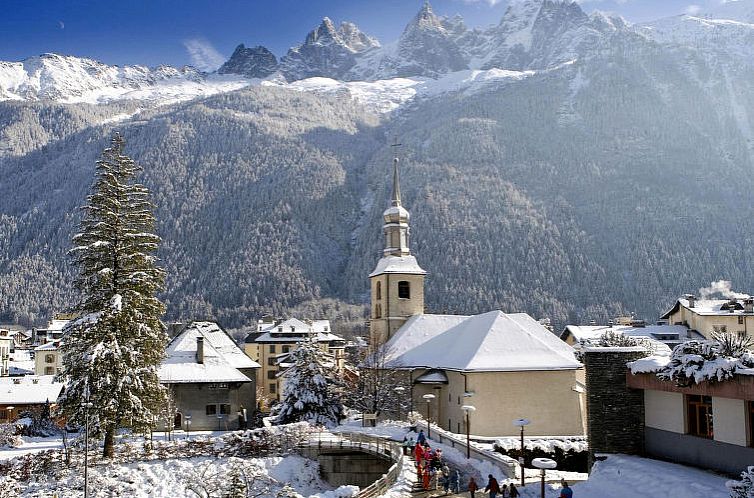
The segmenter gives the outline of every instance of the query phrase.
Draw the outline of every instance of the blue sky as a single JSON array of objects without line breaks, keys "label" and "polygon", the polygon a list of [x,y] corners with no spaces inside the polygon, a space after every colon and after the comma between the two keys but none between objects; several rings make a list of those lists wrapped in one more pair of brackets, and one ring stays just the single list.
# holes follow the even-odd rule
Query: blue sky
[{"label": "blue sky", "polygon": [[[212,0],[125,0],[118,2],[98,0],[0,0],[3,14],[0,18],[0,60],[17,60],[47,52],[89,57],[111,64],[181,65],[192,64],[207,70],[231,54],[236,44],[265,45],[280,57],[291,46],[300,43],[308,31],[318,24],[323,16],[328,16],[336,22],[347,20],[355,22],[362,30],[384,42],[395,40],[407,23],[420,7],[423,0]],[[586,11],[597,9],[618,13],[635,22],[682,13],[689,8],[705,10],[722,0],[581,0]],[[447,15],[462,14],[469,26],[486,26],[500,21],[509,0],[435,0],[431,3],[438,14]]]}]

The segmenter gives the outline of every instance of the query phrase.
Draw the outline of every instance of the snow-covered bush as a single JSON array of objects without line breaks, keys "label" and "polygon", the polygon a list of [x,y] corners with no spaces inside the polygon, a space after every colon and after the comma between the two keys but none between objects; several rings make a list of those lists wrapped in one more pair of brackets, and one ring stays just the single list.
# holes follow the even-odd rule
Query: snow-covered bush
[{"label": "snow-covered bush", "polygon": [[674,381],[680,386],[686,386],[696,383],[705,382],[724,381],[732,378],[736,371],[741,368],[754,368],[754,356],[746,347],[747,342],[739,340],[728,335],[717,335],[714,340],[690,341],[680,344],[674,348],[669,363],[656,374],[661,379]]},{"label": "snow-covered bush", "polygon": [[749,466],[748,469],[741,474],[741,481],[729,481],[725,484],[729,488],[731,498],[754,498],[754,466]]}]

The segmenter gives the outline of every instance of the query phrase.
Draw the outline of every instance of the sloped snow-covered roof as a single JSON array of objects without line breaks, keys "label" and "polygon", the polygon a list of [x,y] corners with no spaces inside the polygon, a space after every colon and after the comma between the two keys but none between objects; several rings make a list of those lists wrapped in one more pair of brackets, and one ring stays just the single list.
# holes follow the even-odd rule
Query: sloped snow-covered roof
[{"label": "sloped snow-covered roof", "polygon": [[419,266],[415,257],[410,255],[405,256],[385,256],[379,260],[374,270],[369,276],[370,277],[386,273],[418,274],[423,275],[427,273]]},{"label": "sloped snow-covered roof", "polygon": [[33,349],[36,351],[55,351],[59,349],[60,344],[60,340],[55,340],[39,346]]},{"label": "sloped snow-covered roof", "polygon": [[[218,325],[213,322],[193,322],[170,342],[166,350],[166,357],[160,366],[158,373],[161,382],[168,383],[206,383],[229,382],[247,382],[251,380],[237,369],[244,368],[260,368],[259,364],[248,357]],[[204,337],[204,358],[202,364],[197,361],[197,337]]]},{"label": "sloped snow-covered roof", "polygon": [[0,378],[0,405],[5,405],[42,404],[48,401],[52,403],[56,402],[64,386],[63,384],[54,382],[54,376],[28,376],[26,377],[10,377]]},{"label": "sloped snow-covered roof", "polygon": [[196,338],[202,335],[205,339],[205,349],[207,344],[224,357],[227,362],[234,368],[258,368],[260,365],[247,356],[244,352],[235,342],[218,324],[213,322],[196,321],[190,323],[186,328],[183,333],[178,336],[182,338],[181,342],[189,341],[193,342],[193,351],[196,352]]},{"label": "sloped snow-covered roof", "polygon": [[730,299],[696,299],[692,308],[687,298],[679,298],[671,309],[662,315],[661,318],[669,318],[669,316],[679,310],[681,306],[691,311],[696,314],[706,316],[713,316],[717,315],[730,316],[743,315],[741,314],[752,315],[744,310],[744,306],[740,299],[735,302],[733,307]]},{"label": "sloped snow-covered roof", "polygon": [[410,318],[386,344],[387,365],[396,368],[434,368],[461,371],[514,371],[537,370],[572,370],[582,366],[574,357],[573,348],[566,344],[531,317],[525,313],[507,314],[500,311],[492,311],[484,314],[469,316],[441,315],[417,315]]},{"label": "sloped snow-covered roof", "polygon": [[597,339],[607,332],[615,332],[632,337],[645,337],[660,341],[664,341],[681,342],[690,339],[705,339],[702,335],[682,325],[649,325],[640,327],[636,326],[620,325],[615,325],[611,326],[605,325],[568,325],[561,336],[563,340],[569,332],[577,341],[584,340],[590,340]]},{"label": "sloped snow-covered roof", "polygon": [[260,326],[260,331],[254,333],[249,336],[247,342],[256,342],[260,343],[279,342],[285,343],[294,342],[298,342],[306,338],[311,337],[317,342],[345,341],[343,338],[331,333],[330,320],[315,320],[310,323],[305,322],[295,318],[290,318],[278,324],[271,323]]}]

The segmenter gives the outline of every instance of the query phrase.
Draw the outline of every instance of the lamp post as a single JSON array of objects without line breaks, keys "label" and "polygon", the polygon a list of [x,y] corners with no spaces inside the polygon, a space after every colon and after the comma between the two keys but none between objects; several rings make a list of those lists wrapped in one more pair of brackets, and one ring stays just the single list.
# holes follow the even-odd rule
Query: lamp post
[{"label": "lamp post", "polygon": [[394,388],[395,394],[399,397],[400,401],[398,404],[398,416],[400,420],[402,416],[402,414],[403,393],[405,392],[405,388],[401,386],[398,386]]},{"label": "lamp post", "polygon": [[435,398],[435,394],[425,394],[421,397],[426,400],[427,404],[427,438],[431,438],[430,415],[431,400]]},{"label": "lamp post", "polygon": [[471,405],[464,405],[460,408],[465,412],[466,416],[466,434],[467,450],[466,455],[467,459],[470,459],[470,413],[475,411],[477,409]]},{"label": "lamp post", "polygon": [[84,470],[84,498],[88,498],[88,438],[89,416],[89,410],[94,404],[88,401],[82,404],[85,410],[85,447]]},{"label": "lamp post", "polygon": [[530,424],[530,420],[524,418],[513,420],[513,425],[520,427],[520,438],[521,448],[520,453],[519,462],[521,469],[521,486],[525,488],[525,473],[524,469],[525,461],[525,454],[524,431],[524,427]]},{"label": "lamp post", "polygon": [[554,460],[546,458],[536,458],[532,460],[532,465],[537,468],[541,469],[541,498],[545,498],[545,477],[546,469],[554,469],[557,467],[557,463]]},{"label": "lamp post", "polygon": [[190,439],[190,434],[191,418],[192,418],[190,414],[189,414],[185,416],[186,426],[186,434],[187,434],[186,438],[189,439]]}]

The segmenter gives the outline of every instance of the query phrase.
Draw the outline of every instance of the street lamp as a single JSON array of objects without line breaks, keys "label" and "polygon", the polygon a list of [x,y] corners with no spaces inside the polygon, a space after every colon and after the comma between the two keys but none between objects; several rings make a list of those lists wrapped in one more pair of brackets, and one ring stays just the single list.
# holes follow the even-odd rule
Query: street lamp
[{"label": "street lamp", "polygon": [[525,488],[525,474],[524,470],[525,462],[525,455],[524,432],[524,427],[530,424],[529,420],[524,418],[520,418],[513,421],[513,425],[520,427],[520,436],[521,448],[520,453],[519,462],[521,469],[521,486]]},{"label": "street lamp", "polygon": [[467,453],[467,459],[470,459],[470,413],[475,411],[477,409],[471,405],[464,405],[460,408],[466,413],[466,431]]},{"label": "street lamp", "polygon": [[85,443],[84,474],[84,498],[88,498],[88,438],[89,416],[89,410],[94,404],[88,401],[82,404],[85,410]]},{"label": "street lamp", "polygon": [[431,438],[430,415],[430,408],[431,402],[436,396],[433,394],[426,394],[421,397],[426,400],[427,404],[427,438]]},{"label": "street lamp", "polygon": [[541,498],[545,498],[545,477],[546,469],[554,469],[557,467],[557,463],[554,460],[546,458],[536,458],[532,460],[532,465],[537,468],[541,469]]},{"label": "street lamp", "polygon": [[394,390],[396,392],[396,396],[398,396],[400,400],[398,404],[398,416],[400,420],[402,413],[403,394],[405,391],[405,387],[399,386],[398,386],[394,388]]},{"label": "street lamp", "polygon": [[185,416],[186,426],[187,439],[190,439],[190,432],[191,420],[192,416],[189,414]]}]

